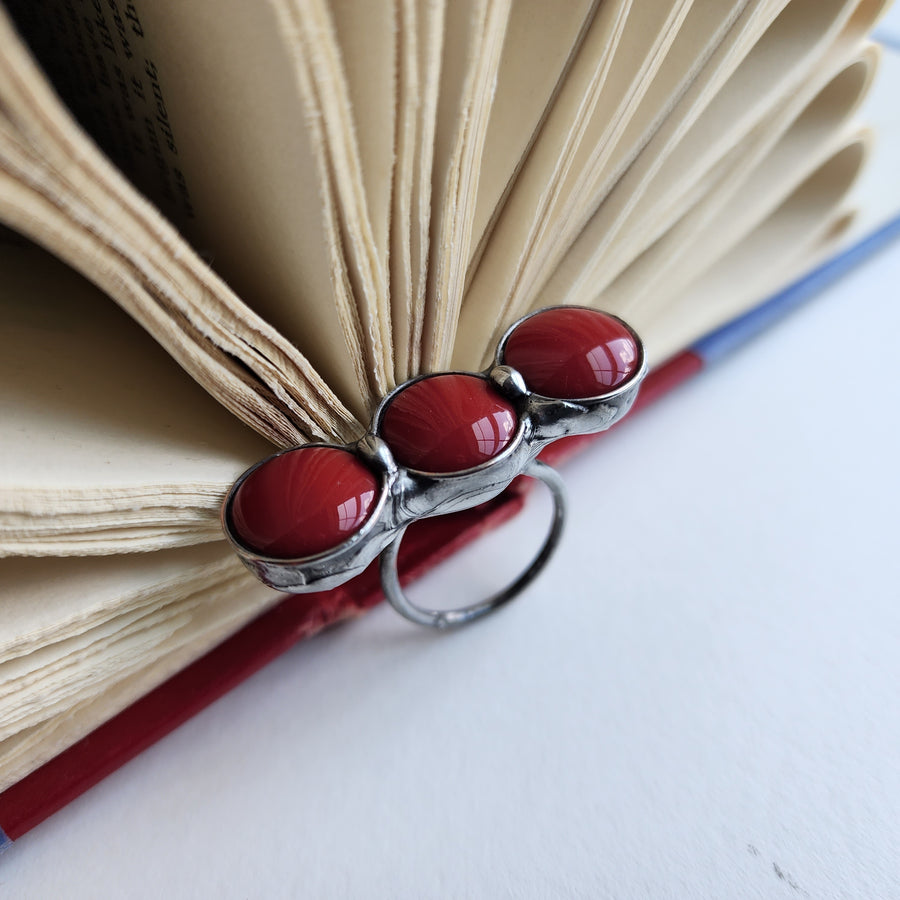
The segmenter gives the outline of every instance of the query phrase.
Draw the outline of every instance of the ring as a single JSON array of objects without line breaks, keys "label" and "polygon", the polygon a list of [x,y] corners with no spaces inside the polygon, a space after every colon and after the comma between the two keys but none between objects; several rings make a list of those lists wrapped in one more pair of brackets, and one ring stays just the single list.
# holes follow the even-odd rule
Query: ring
[{"label": "ring", "polygon": [[[515,322],[500,339],[492,366],[481,372],[426,373],[401,384],[381,401],[366,434],[353,445],[310,443],[274,454],[247,470],[232,486],[222,508],[223,531],[241,560],[263,583],[282,591],[297,593],[332,589],[360,573],[381,554],[381,581],[386,597],[400,613],[415,622],[441,628],[473,621],[516,597],[544,566],[558,543],[565,510],[561,477],[536,458],[547,445],[563,437],[601,432],[620,420],[633,404],[647,367],[642,344],[630,327],[617,317],[582,307],[559,306],[539,310]],[[396,555],[407,526],[418,519],[470,509],[499,495],[519,474],[542,480],[553,493],[554,521],[538,555],[510,586],[486,600],[444,612],[418,608],[405,597],[397,580]]]},{"label": "ring", "polygon": [[380,555],[381,583],[386,599],[397,612],[414,623],[444,629],[463,625],[482,617],[498,608],[517,596],[540,572],[549,560],[559,541],[565,521],[566,501],[563,481],[557,470],[538,460],[533,460],[522,474],[543,482],[550,490],[554,506],[550,528],[539,551],[530,564],[509,586],[481,601],[455,610],[432,610],[416,606],[401,589],[397,567],[397,558],[405,527]]}]

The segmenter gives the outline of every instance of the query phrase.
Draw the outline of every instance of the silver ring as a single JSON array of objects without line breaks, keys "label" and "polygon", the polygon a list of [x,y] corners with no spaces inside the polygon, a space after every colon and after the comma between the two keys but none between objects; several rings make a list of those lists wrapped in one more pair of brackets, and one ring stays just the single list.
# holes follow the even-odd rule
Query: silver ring
[{"label": "silver ring", "polygon": [[[579,307],[549,307],[521,318],[499,340],[493,363],[481,372],[446,372],[421,375],[400,385],[380,402],[366,434],[353,445],[308,444],[277,453],[247,470],[234,484],[222,507],[223,530],[243,564],[267,585],[281,591],[296,593],[329,590],[349,580],[380,556],[383,590],[394,608],[411,621],[443,629],[476,620],[517,596],[544,566],[559,542],[565,510],[561,476],[536,459],[544,448],[560,438],[601,432],[620,420],[632,406],[648,366],[639,337],[617,317]],[[399,585],[396,564],[398,550],[407,526],[418,519],[463,511],[495,498],[522,474],[541,480],[550,489],[554,504],[553,522],[538,555],[511,585],[485,600],[449,611],[423,609],[410,602]]]},{"label": "silver ring", "polygon": [[533,460],[525,469],[522,474],[543,482],[551,492],[554,506],[550,528],[539,551],[527,568],[507,587],[481,601],[461,608],[449,610],[433,610],[419,607],[410,600],[401,587],[397,567],[397,559],[401,542],[407,526],[403,528],[391,544],[381,552],[379,561],[382,588],[386,599],[399,614],[417,624],[443,629],[457,627],[481,618],[512,600],[540,573],[557,547],[563,530],[566,510],[566,500],[563,480],[556,470],[539,460]]}]

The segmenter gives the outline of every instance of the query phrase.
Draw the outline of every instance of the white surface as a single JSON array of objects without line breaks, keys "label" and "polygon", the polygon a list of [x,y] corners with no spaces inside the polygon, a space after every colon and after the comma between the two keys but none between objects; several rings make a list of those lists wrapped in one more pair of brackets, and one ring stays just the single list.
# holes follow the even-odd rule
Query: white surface
[{"label": "white surface", "polygon": [[[299,647],[17,843],[0,861],[0,890],[18,898],[115,896],[258,897],[881,897],[900,897],[900,792],[898,695],[900,640],[897,340],[900,329],[900,246],[896,245],[760,340],[684,387],[565,469],[573,505],[567,538],[549,571],[526,596],[491,620],[449,636],[421,632],[385,609]],[[494,559],[484,543],[421,586],[429,592],[478,593]],[[521,550],[517,536],[506,534],[501,552]]]},{"label": "white surface", "polygon": [[[568,534],[548,571],[523,599],[479,625],[447,636],[421,632],[384,609],[300,646],[21,840],[0,859],[0,895],[14,897],[608,898],[900,898],[900,596],[897,336],[900,332],[900,245],[896,244],[774,330],[636,418],[564,470],[572,498]],[[525,522],[435,574],[419,587],[426,596],[480,593],[498,555],[517,554],[541,524]]]}]

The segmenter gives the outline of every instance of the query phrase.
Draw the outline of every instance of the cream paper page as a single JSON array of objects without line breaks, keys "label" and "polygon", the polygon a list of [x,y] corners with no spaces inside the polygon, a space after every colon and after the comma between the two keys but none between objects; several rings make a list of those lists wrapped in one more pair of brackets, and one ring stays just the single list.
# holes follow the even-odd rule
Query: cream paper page
[{"label": "cream paper page", "polygon": [[6,50],[0,60],[0,88],[4,116],[0,117],[0,219],[45,246],[95,282],[157,338],[175,360],[234,414],[278,443],[289,445],[309,435],[345,435],[357,432],[359,425],[298,350],[245,306],[101,154],[74,123],[23,49],[6,17],[0,13],[0,37]]},{"label": "cream paper page", "polygon": [[[766,113],[790,88],[798,89],[804,76],[808,76],[818,56],[831,44],[850,15],[855,4],[842,0],[821,3],[810,0],[796,0],[789,4],[715,94],[693,98],[689,94],[619,182],[566,253],[562,266],[583,283],[595,282],[598,293],[604,281],[601,273],[618,271],[617,261],[605,253],[640,203],[645,204],[645,219],[652,219],[657,203],[666,208],[669,193],[680,192],[683,182],[699,179]],[[689,150],[704,157],[706,167],[700,168]],[[669,161],[677,156],[687,167],[684,172]],[[727,92],[733,102],[727,106],[718,99]],[[760,85],[768,85],[768,94],[758,94]]]},{"label": "cream paper page", "polygon": [[227,638],[271,603],[271,595],[257,583],[249,583],[241,576],[218,585],[206,595],[209,602],[193,609],[187,624],[172,631],[164,646],[141,662],[141,667],[126,677],[117,672],[102,682],[93,684],[84,699],[67,705],[65,709],[33,726],[23,729],[0,743],[0,784],[3,788],[15,782],[87,734]]},{"label": "cream paper page", "polygon": [[420,4],[413,0],[400,0],[397,7],[398,19],[396,89],[396,137],[390,230],[389,279],[394,368],[393,381],[398,384],[412,376],[417,360],[425,293],[426,257],[430,211],[430,172],[433,155],[433,136],[437,103],[437,89],[444,16],[443,6],[436,3]]},{"label": "cream paper page", "polygon": [[[522,305],[521,290],[530,299],[539,294],[541,283],[533,281],[536,271],[526,277],[525,267],[533,240],[528,234],[540,232],[548,246],[562,239],[560,228],[572,229],[573,221],[549,223],[549,204],[573,199],[563,196],[557,183],[564,177],[577,177],[566,161],[578,149],[577,141],[606,86],[606,72],[585,70],[576,63],[566,80],[552,114],[548,117],[495,226],[490,246],[473,277],[464,304],[455,365],[477,365],[485,345],[491,345],[516,311],[513,300]],[[638,123],[624,115],[620,123],[622,138],[599,152],[613,155],[599,168],[621,173],[680,98],[687,86],[696,80],[710,80],[724,65],[724,61],[710,60],[714,53],[726,60],[750,48],[753,22],[761,15],[762,3],[749,6],[733,0],[697,0],[684,17],[684,8],[665,8],[681,24],[672,40],[665,27],[669,20],[664,17],[655,23],[659,45],[670,49],[663,59],[648,57],[659,70],[662,87],[655,90],[656,78],[625,104],[633,109]],[[584,66],[605,47],[610,81],[619,84],[619,106],[623,103],[634,80],[626,75],[616,77],[613,55],[629,18],[629,7],[622,7],[616,20],[607,19],[605,35],[595,22],[585,42]],[[599,98],[583,109],[578,107],[592,78]],[[609,3],[600,9],[610,18],[616,10]],[[493,334],[485,337],[485,323],[493,327]],[[630,60],[624,67],[626,72],[634,72]],[[610,189],[601,179],[600,192]],[[605,124],[598,117],[597,126]]]},{"label": "cream paper page", "polygon": [[[616,146],[667,56],[673,47],[692,9],[692,3],[671,0],[667,3],[635,4],[630,13],[599,101],[593,111],[582,136],[567,177],[562,183],[532,239],[533,245],[519,278],[518,288],[511,297],[512,308],[518,308],[525,302],[522,298],[560,256],[560,247],[568,247],[598,203],[591,190],[595,183],[602,180]],[[718,18],[727,20],[733,12],[729,9]],[[693,41],[698,35],[690,33],[686,36]],[[695,45],[695,53],[704,49]]]},{"label": "cream paper page", "polygon": [[[659,343],[660,358],[668,356],[716,325],[724,323],[742,310],[751,308],[820,263],[854,246],[897,216],[896,198],[900,195],[900,106],[897,102],[896,86],[900,81],[900,54],[885,51],[879,61],[880,72],[857,118],[871,127],[872,137],[866,148],[866,165],[840,209],[839,215],[823,222],[808,235],[787,231],[803,224],[785,215],[778,227],[770,227],[771,222],[764,223],[708,271],[687,286],[666,310],[654,314],[660,334],[672,335]],[[714,312],[714,320],[705,323],[698,321],[695,311],[701,307]],[[761,267],[758,261],[770,252],[771,263]],[[794,241],[786,259],[784,240]],[[851,148],[845,158],[845,164],[858,154]],[[833,177],[842,174],[832,169]],[[808,197],[805,206],[811,209]]]},{"label": "cream paper page", "polygon": [[[325,0],[273,0],[285,38],[293,46],[292,63],[305,105],[302,123],[313,138],[320,193],[324,198],[332,269],[333,303],[348,341],[349,362],[365,380],[369,390],[365,400],[368,412],[386,392],[392,370],[390,316],[387,292],[387,259],[379,256],[368,212],[360,148],[354,132],[350,93],[331,16]],[[383,48],[370,47],[366,57],[373,67],[372,85],[385,82],[392,87],[393,78],[385,79],[379,70],[392,61]],[[382,115],[388,128],[387,138],[393,147],[394,91]],[[379,9],[375,4],[360,5],[359,16],[377,16]],[[368,29],[374,41],[380,32],[376,22]],[[302,303],[291,314],[303,316]],[[356,358],[357,345],[362,355]]]},{"label": "cream paper page", "polygon": [[[816,36],[816,28],[795,19],[782,19],[792,25],[790,29],[773,28],[755,48],[669,156],[604,253],[604,271],[615,274],[622,264],[658,237],[688,205],[693,191],[702,190],[705,176],[731,149],[745,142],[749,133],[776,107],[809,90],[809,81],[822,83],[822,72],[833,71],[858,49],[874,22],[884,2],[865,2],[864,16],[858,14],[835,36],[837,22],[817,42],[803,45]],[[761,87],[765,91],[754,103],[751,98]],[[786,51],[794,47],[793,56]],[[796,33],[802,29],[803,39]]]},{"label": "cream paper page", "polygon": [[[395,192],[395,202],[401,204],[393,222],[391,255],[395,353],[395,381],[399,383],[421,372],[422,336],[426,314],[428,267],[430,241],[432,180],[446,11],[445,4],[436,0],[420,3],[415,0],[402,0],[402,12],[414,26],[415,32],[403,37],[403,57],[405,61],[400,88],[403,121],[408,123],[403,133],[408,135],[408,144],[402,150],[399,146],[395,184],[399,187],[409,182],[409,194]],[[403,230],[406,202],[409,206],[408,230]]]},{"label": "cream paper page", "polygon": [[[864,138],[849,145],[824,165],[760,226],[748,235],[729,253],[691,284],[662,311],[651,313],[654,359],[663,361],[703,334],[762,302],[768,296],[840,246],[841,233],[835,234],[839,220],[834,217],[834,210],[847,196],[859,174],[869,148],[869,140]],[[702,317],[697,311],[701,303],[705,309]]]},{"label": "cream paper page", "polygon": [[[618,182],[633,179],[639,187],[642,168],[655,165],[658,154],[666,155],[677,142],[693,120],[721,87],[777,13],[775,5],[765,0],[753,0],[746,4],[722,4],[720,0],[697,0],[660,68],[609,158],[606,170],[588,193],[595,196],[591,203],[615,201],[617,194],[627,202],[628,194]],[[573,246],[562,248],[565,252],[548,279],[544,272],[529,287],[528,305],[534,307],[553,302],[550,298],[565,295],[573,283],[584,284],[588,293],[595,282],[597,273],[588,266],[592,255],[602,253],[605,234],[588,221],[582,236],[575,236]],[[554,263],[555,254],[545,259],[544,268]]]},{"label": "cream paper page", "polygon": [[[656,305],[658,296],[677,294],[709,264],[709,258],[723,255],[782,201],[846,140],[842,127],[859,105],[874,73],[874,52],[867,55],[841,70],[785,130],[785,123],[776,120],[758,136],[749,159],[741,158],[701,201],[603,291],[603,302],[617,306],[626,312],[643,305]],[[710,255],[696,253],[698,247],[709,248]]]},{"label": "cream paper page", "polygon": [[[542,0],[521,0],[512,5],[498,73],[495,99],[486,135],[472,233],[472,252],[469,262],[469,272],[473,271],[506,193],[518,175],[525,156],[556,99],[568,69],[576,56],[601,0],[569,0],[555,4],[553,16],[542,15],[546,7]],[[542,27],[534,27],[539,20]]]},{"label": "cream paper page", "polygon": [[624,173],[659,125],[663,116],[672,111],[691,83],[700,76],[714,51],[730,38],[738,48],[740,31],[734,24],[747,12],[749,4],[727,0],[695,0],[672,37],[663,30],[660,41],[666,52],[648,57],[631,82],[630,95],[615,130],[599,139],[599,144],[590,149],[574,180],[562,192],[552,216],[556,224],[549,232],[530,268],[526,286],[532,298],[611,189]]},{"label": "cream paper page", "polygon": [[0,329],[5,345],[0,368],[0,554],[105,553],[153,549],[220,538],[219,509],[226,490],[241,471],[273,451],[272,446],[233,417],[175,364],[153,339],[88,282],[39,249],[8,245],[0,250]]},{"label": "cream paper page", "polygon": [[461,311],[452,365],[457,368],[477,368],[501,318],[516,273],[524,261],[530,234],[552,200],[557,184],[564,178],[590,115],[598,102],[631,7],[631,0],[612,0],[601,4],[558,93],[552,110],[544,123],[491,234],[491,239],[468,286]]},{"label": "cream paper page", "polygon": [[332,198],[322,196],[321,187],[329,182],[324,134],[311,124],[321,122],[321,112],[300,72],[302,52],[293,39],[276,4],[229,2],[167,2],[138,4],[148,55],[153,59],[185,184],[190,193],[193,217],[182,225],[190,241],[203,252],[238,295],[304,353],[327,380],[361,415],[368,398],[363,390],[369,378],[359,365],[362,337],[350,293],[341,272],[340,227]]},{"label": "cream paper page", "polygon": [[481,160],[511,0],[468,0],[448,5],[435,130],[435,152],[432,178],[431,231],[426,300],[421,347],[421,363],[425,370],[448,368],[465,281],[465,262],[468,258]]},{"label": "cream paper page", "polygon": [[349,132],[345,139],[348,144],[356,143],[365,196],[367,216],[370,223],[375,257],[383,268],[388,265],[389,255],[392,179],[394,166],[397,99],[397,64],[400,36],[397,4],[390,0],[361,4],[352,0],[330,0],[328,5],[338,48],[352,120],[346,123]]},{"label": "cream paper page", "polygon": [[0,607],[0,667],[5,683],[15,686],[0,697],[0,730],[8,737],[0,743],[0,784],[8,785],[88,731],[279,599],[279,595],[255,581],[224,545],[215,544],[148,554],[115,556],[104,559],[0,560],[4,594]]}]

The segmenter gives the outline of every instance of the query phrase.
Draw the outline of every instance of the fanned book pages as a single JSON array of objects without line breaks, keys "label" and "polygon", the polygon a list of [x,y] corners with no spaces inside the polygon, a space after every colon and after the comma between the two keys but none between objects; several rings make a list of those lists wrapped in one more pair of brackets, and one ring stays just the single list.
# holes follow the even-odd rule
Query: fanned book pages
[{"label": "fanned book pages", "polygon": [[0,14],[0,336],[0,789],[14,784],[281,599],[249,575],[223,541],[218,510],[236,475],[275,449],[319,438],[345,443],[360,436],[379,398],[418,372],[481,368],[506,326],[527,312],[551,304],[584,304],[622,315],[642,334],[651,367],[659,367],[701,336],[738,316],[834,252],[858,213],[847,196],[870,151],[871,133],[855,116],[879,65],[879,51],[866,38],[887,0],[570,0],[553,4],[506,0],[334,0],[87,2],[83,0],[10,0]]}]

